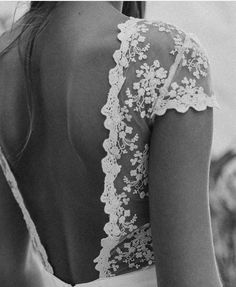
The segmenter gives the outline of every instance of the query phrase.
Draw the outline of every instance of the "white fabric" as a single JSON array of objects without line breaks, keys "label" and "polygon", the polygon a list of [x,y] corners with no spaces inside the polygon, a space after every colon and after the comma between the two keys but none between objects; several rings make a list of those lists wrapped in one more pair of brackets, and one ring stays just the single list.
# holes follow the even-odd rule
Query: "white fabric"
[{"label": "white fabric", "polygon": [[[121,43],[119,49],[114,52],[113,56],[116,66],[109,71],[109,78],[110,88],[106,104],[102,108],[101,112],[105,117],[104,127],[109,131],[109,136],[104,141],[103,146],[107,154],[102,160],[102,168],[105,174],[104,191],[100,200],[105,204],[104,211],[110,217],[104,228],[107,237],[102,238],[100,254],[94,259],[101,278],[113,276],[122,268],[132,269],[136,266],[141,267],[141,263],[151,264],[155,261],[152,246],[151,230],[148,217],[144,218],[143,212],[139,215],[140,211],[137,202],[142,201],[142,207],[147,203],[149,194],[148,185],[148,164],[150,131],[155,117],[164,115],[170,108],[184,114],[191,108],[201,112],[209,107],[219,107],[210,85],[210,73],[208,57],[196,37],[192,34],[188,34],[173,25],[161,22],[154,22],[131,17],[126,22],[118,25],[120,31],[117,37]],[[162,58],[172,63],[170,67]],[[163,54],[155,52],[164,50]],[[138,223],[140,218],[144,225]],[[136,230],[136,235],[131,233]],[[132,240],[125,241],[128,237]]]},{"label": "white fabric", "polygon": [[65,283],[50,273],[47,273],[46,276],[48,281],[48,285],[50,285],[46,287],[124,287],[158,287],[157,283],[155,266],[152,266],[145,269],[137,271],[132,272],[122,275],[106,278],[101,278],[87,283],[77,284],[73,286]]},{"label": "white fabric", "polygon": [[[155,260],[152,245],[151,229],[148,204],[149,200],[148,177],[148,167],[149,145],[154,117],[165,115],[168,109],[173,109],[184,114],[190,107],[200,112],[208,107],[217,107],[218,105],[210,87],[209,66],[208,59],[204,51],[193,36],[185,33],[172,25],[160,22],[154,23],[141,19],[130,17],[127,21],[117,26],[120,31],[117,37],[120,41],[120,48],[114,52],[113,56],[116,66],[109,71],[109,79],[110,87],[106,104],[102,107],[101,112],[105,117],[104,126],[109,132],[108,138],[104,139],[103,146],[107,154],[102,160],[102,168],[105,174],[104,189],[100,199],[105,206],[104,211],[108,215],[109,219],[104,228],[106,236],[101,241],[101,251],[94,260],[100,279],[87,284],[78,284],[74,286],[91,286],[116,287],[120,286],[139,287],[156,287],[156,279],[154,266]],[[0,149],[0,164],[13,194],[22,211],[34,247],[45,269],[45,277],[48,281],[46,287],[72,287],[54,276],[52,267],[48,261],[47,254],[41,242],[35,226],[27,210],[13,174],[2,151]],[[162,55],[156,53],[160,48],[157,43],[162,38],[162,34],[167,35],[164,45],[165,55],[173,65],[166,67],[166,63],[162,63]],[[122,271],[127,271],[126,275],[119,275]],[[156,43],[153,35],[159,39]]]}]

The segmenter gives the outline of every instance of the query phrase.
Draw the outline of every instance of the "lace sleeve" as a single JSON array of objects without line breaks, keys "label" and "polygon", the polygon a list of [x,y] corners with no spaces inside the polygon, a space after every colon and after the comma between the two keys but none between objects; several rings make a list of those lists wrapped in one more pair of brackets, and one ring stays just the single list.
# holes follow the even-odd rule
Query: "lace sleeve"
[{"label": "lace sleeve", "polygon": [[168,76],[165,81],[164,85],[160,88],[158,97],[155,100],[153,106],[152,117],[155,115],[163,115],[169,109],[174,109],[182,113],[186,112],[191,107],[198,111],[202,111],[208,107],[220,107],[212,90],[211,81],[209,60],[203,48],[199,43],[195,35],[191,34],[186,34],[183,44],[178,47],[175,59],[169,70]]}]

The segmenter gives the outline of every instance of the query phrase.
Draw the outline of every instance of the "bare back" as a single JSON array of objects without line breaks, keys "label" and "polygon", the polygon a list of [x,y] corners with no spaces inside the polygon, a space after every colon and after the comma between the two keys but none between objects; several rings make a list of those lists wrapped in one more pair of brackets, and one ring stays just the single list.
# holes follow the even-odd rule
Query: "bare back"
[{"label": "bare back", "polygon": [[[2,145],[7,155],[20,190],[56,276],[71,284],[91,281],[97,278],[114,276],[144,268],[155,263],[150,224],[148,169],[149,149],[152,132],[159,124],[153,116],[162,116],[170,108],[184,114],[191,106],[197,111],[202,111],[208,107],[217,106],[211,89],[208,74],[208,60],[198,43],[188,35],[174,26],[161,22],[153,23],[142,19],[128,18],[114,9],[103,10],[102,5],[99,11],[80,17],[74,3],[70,5],[58,6],[45,29],[41,33],[36,42],[33,61],[33,95],[34,101],[32,130],[29,135],[29,116],[26,102],[20,100],[26,87],[16,86],[10,96],[19,100],[5,106],[11,111],[13,127],[20,121],[20,127],[11,130],[11,136],[2,134]],[[9,59],[5,67],[16,72],[15,82],[21,82],[22,69],[16,52],[13,58],[19,65],[19,73],[12,67],[8,67]],[[191,63],[198,63],[193,68]]]},{"label": "bare back", "polygon": [[[94,268],[93,259],[99,254],[100,246],[100,241],[103,236],[103,227],[107,219],[104,213],[104,207],[99,201],[103,188],[104,175],[101,169],[101,160],[104,155],[102,143],[107,134],[103,124],[103,117],[100,112],[101,108],[105,103],[109,87],[108,72],[115,65],[111,56],[120,44],[117,38],[117,24],[123,22],[126,18],[120,14],[107,18],[100,16],[100,24],[93,20],[78,22],[78,12],[72,12],[73,7],[69,7],[70,12],[59,8],[52,21],[38,38],[36,51],[33,84],[35,104],[33,131],[20,159],[15,162],[15,156],[24,145],[29,127],[29,121],[26,104],[22,110],[22,98],[24,98],[24,71],[19,62],[18,52],[7,54],[11,61],[19,63],[19,71],[14,70],[16,66],[8,61],[6,69],[10,69],[9,74],[16,73],[13,79],[7,83],[14,89],[9,100],[9,109],[15,108],[11,112],[15,114],[13,127],[18,122],[18,131],[14,133],[13,139],[9,140],[7,135],[5,146],[9,147],[9,142],[16,142],[16,136],[19,139],[9,152],[9,158],[13,158],[14,166],[13,168],[19,187],[51,262],[53,262],[54,272],[66,281],[83,282],[89,281],[97,278],[97,272]],[[16,96],[21,99],[12,103]],[[13,87],[12,80],[16,83]]]}]

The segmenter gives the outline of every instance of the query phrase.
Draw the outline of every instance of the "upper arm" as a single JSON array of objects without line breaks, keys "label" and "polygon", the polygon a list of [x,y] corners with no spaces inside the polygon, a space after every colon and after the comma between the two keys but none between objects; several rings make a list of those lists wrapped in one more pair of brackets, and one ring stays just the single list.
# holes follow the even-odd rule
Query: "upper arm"
[{"label": "upper arm", "polygon": [[157,260],[157,270],[160,287],[219,286],[220,282],[218,277],[213,248],[208,201],[209,167],[212,138],[213,112],[211,107],[217,104],[212,94],[210,78],[209,62],[200,46],[192,39],[192,46],[185,50],[177,68],[171,78],[170,82],[162,92],[157,99],[153,111],[154,118],[150,145],[149,174],[150,210],[154,248]]},{"label": "upper arm", "polygon": [[[211,108],[199,113],[191,109],[184,115],[179,114],[175,111],[168,111],[164,117],[155,123],[151,141],[149,167],[149,182],[150,204],[151,220],[154,248],[157,258],[157,265],[162,286],[167,286],[165,282],[171,282],[171,286],[200,286],[204,284],[207,286],[216,286],[217,278],[215,272],[214,257],[211,234],[208,201],[208,185],[209,163],[212,128],[212,112]],[[207,285],[206,282],[214,282],[214,285]]]}]

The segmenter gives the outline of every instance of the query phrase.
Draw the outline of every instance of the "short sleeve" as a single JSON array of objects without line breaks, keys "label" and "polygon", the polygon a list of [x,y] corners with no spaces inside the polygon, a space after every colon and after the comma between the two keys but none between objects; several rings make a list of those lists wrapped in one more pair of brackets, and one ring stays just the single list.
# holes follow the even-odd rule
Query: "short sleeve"
[{"label": "short sleeve", "polygon": [[183,113],[187,111],[190,107],[198,111],[204,110],[208,107],[215,107],[220,108],[212,88],[209,59],[206,52],[195,35],[193,34],[185,34],[183,44],[179,46],[174,50],[175,58],[174,62],[170,67],[169,72],[164,84],[159,90],[159,94],[153,105],[152,118],[156,115],[160,116],[165,114],[168,109],[174,109],[179,112]]}]

